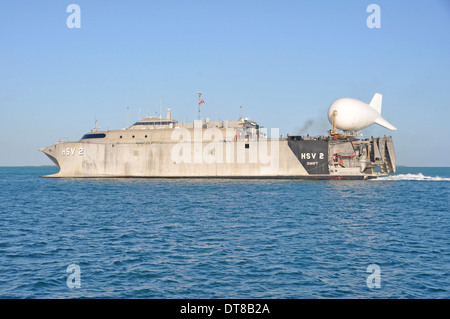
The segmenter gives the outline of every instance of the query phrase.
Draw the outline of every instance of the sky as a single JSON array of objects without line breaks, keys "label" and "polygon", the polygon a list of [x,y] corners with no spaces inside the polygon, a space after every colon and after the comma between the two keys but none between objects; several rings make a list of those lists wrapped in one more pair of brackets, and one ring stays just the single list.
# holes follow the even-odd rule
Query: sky
[{"label": "sky", "polygon": [[[198,91],[203,92],[202,116],[214,120],[237,119],[243,105],[243,114],[266,128],[279,128],[282,135],[306,132],[315,135],[325,134],[331,127],[327,118],[327,109],[333,101],[342,97],[352,97],[369,103],[376,92],[383,94],[382,116],[399,129],[393,132],[376,125],[360,131],[367,136],[393,135],[398,164],[410,166],[450,166],[449,124],[450,120],[450,0],[373,0],[369,1],[347,0],[340,1],[304,0],[177,1],[173,0],[155,1],[52,0],[40,1],[2,1],[0,16],[0,166],[51,165],[51,161],[37,150],[61,139],[76,140],[95,127],[96,120],[100,129],[121,129],[127,126],[127,104],[130,108],[130,124],[145,115],[165,114],[171,108],[172,117],[181,122],[195,120],[198,110]],[[72,3],[80,7],[80,28],[70,28],[66,20],[75,12],[66,9]],[[379,28],[369,28],[367,21],[373,13],[366,10],[370,4],[377,4],[380,9]]]}]

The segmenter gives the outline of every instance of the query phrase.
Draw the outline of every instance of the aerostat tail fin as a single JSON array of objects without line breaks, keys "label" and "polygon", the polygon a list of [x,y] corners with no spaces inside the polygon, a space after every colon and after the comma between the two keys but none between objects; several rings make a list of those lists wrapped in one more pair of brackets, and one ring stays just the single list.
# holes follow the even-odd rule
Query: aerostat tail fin
[{"label": "aerostat tail fin", "polygon": [[372,99],[369,105],[379,113],[377,114],[381,114],[382,104],[382,95],[376,92]]},{"label": "aerostat tail fin", "polygon": [[397,130],[397,128],[395,127],[383,118],[380,115],[375,121],[375,123],[384,127],[390,130]]}]

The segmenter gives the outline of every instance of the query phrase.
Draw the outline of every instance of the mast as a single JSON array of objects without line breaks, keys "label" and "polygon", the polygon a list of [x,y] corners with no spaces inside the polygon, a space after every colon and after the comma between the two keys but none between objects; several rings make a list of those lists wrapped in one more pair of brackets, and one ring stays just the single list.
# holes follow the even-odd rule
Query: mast
[{"label": "mast", "polygon": [[199,97],[198,106],[199,107],[198,110],[198,120],[201,120],[201,104],[205,103],[204,102],[201,98],[202,94],[202,92],[199,92],[197,93]]}]

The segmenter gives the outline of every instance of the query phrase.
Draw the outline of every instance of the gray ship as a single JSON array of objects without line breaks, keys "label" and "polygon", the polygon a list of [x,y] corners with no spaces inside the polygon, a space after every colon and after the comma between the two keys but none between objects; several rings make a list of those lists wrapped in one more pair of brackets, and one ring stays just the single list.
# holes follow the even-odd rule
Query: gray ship
[{"label": "gray ship", "polygon": [[139,177],[162,178],[280,178],[318,180],[329,180],[368,179],[396,172],[396,159],[391,136],[360,139],[352,129],[377,123],[391,129],[396,129],[381,117],[381,95],[377,94],[369,104],[353,99],[339,99],[330,106],[328,113],[332,128],[326,136],[313,137],[305,136],[292,136],[280,137],[277,128],[269,131],[250,119],[241,117],[233,121],[223,121],[197,120],[192,123],[180,123],[172,117],[169,109],[165,119],[158,117],[147,117],[138,121],[125,129],[101,131],[95,129],[83,135],[79,141],[59,141],[41,150],[59,167],[59,172],[45,177]]}]

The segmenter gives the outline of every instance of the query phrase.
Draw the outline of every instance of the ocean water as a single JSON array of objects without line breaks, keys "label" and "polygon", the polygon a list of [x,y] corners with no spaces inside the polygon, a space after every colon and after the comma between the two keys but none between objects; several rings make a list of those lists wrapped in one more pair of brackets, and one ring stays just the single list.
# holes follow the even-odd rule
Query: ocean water
[{"label": "ocean water", "polygon": [[449,206],[450,168],[418,168],[400,167],[396,175],[371,181],[332,181],[172,179],[48,179],[40,176],[56,172],[57,167],[0,167],[0,298],[274,298],[450,298],[450,217]]}]

